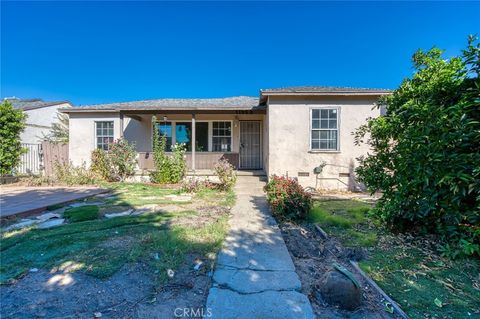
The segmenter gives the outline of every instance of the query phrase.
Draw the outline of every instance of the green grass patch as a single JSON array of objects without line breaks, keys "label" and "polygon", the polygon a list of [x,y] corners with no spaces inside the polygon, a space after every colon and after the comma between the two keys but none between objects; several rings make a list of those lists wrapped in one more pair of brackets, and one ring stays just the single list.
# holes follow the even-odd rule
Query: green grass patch
[{"label": "green grass patch", "polygon": [[105,202],[105,206],[124,206],[131,207],[152,204],[185,204],[185,202],[177,202],[174,200],[166,198],[166,196],[178,194],[181,192],[177,189],[169,189],[161,188],[161,186],[141,183],[110,183],[105,185],[113,190],[112,198],[107,199]]},{"label": "green grass patch", "polygon": [[195,198],[206,202],[212,205],[218,205],[228,207],[233,207],[236,201],[236,196],[233,190],[225,191],[220,191],[208,188],[204,188],[199,191],[195,194]]},{"label": "green grass patch", "polygon": [[[365,271],[395,300],[399,303],[402,308],[412,318],[473,318],[480,314],[480,297],[479,282],[480,264],[478,260],[469,259],[452,261],[443,259],[433,254],[427,254],[420,249],[412,248],[406,249],[397,247],[390,249],[375,249],[370,252],[370,259],[360,262],[360,267]],[[442,302],[442,308],[435,304],[435,298]]]},{"label": "green grass patch", "polygon": [[[2,233],[0,249],[0,283],[4,283],[13,278],[17,278],[32,268],[38,268],[71,267],[75,269],[100,278],[109,277],[129,262],[141,261],[149,263],[157,272],[159,281],[167,280],[166,269],[176,269],[186,262],[191,263],[190,256],[202,256],[213,263],[214,257],[220,248],[227,231],[227,217],[222,217],[203,226],[183,226],[174,223],[177,218],[196,218],[198,212],[190,211],[119,217],[110,219],[98,219],[99,206],[88,205],[65,210],[65,217],[74,222],[50,229],[27,229]],[[116,198],[112,198],[109,205],[114,206],[118,203],[122,203],[126,206],[134,206],[148,204],[163,204],[162,200],[158,199],[170,194],[178,194],[179,190],[162,188],[155,185],[114,183],[102,185],[113,189]],[[205,202],[224,203],[233,203],[235,196],[229,193],[215,191],[205,195]],[[159,261],[151,257],[155,253],[160,255]]]},{"label": "green grass patch", "polygon": [[[2,233],[0,277],[0,283],[4,283],[10,279],[17,277],[34,267],[39,268],[61,267],[64,263],[74,263],[78,269],[101,279],[110,276],[121,268],[125,263],[141,259],[150,263],[159,270],[160,279],[164,279],[166,268],[176,269],[184,261],[187,254],[209,255],[218,251],[225,236],[227,227],[226,218],[222,218],[201,228],[172,226],[170,222],[173,218],[183,216],[195,217],[195,212],[188,211],[168,214],[151,214],[140,216],[133,216],[121,217],[105,220],[93,220],[68,224],[55,228],[44,230],[34,229],[24,233]],[[151,255],[157,251],[161,257],[159,261],[152,260]]]},{"label": "green grass patch", "polygon": [[[315,202],[308,219],[309,222],[318,223],[328,234],[337,238],[347,247],[364,247],[368,249],[369,258],[359,263],[361,268],[366,272],[381,286],[383,290],[399,303],[403,310],[412,318],[473,318],[480,314],[480,260],[468,259],[452,261],[442,258],[435,252],[420,246],[421,240],[417,244],[403,241],[393,235],[389,235],[369,213],[370,205],[362,202],[351,200],[322,200]],[[435,304],[435,298],[441,302],[442,308]]]},{"label": "green grass patch", "polygon": [[70,222],[77,222],[90,220],[97,219],[99,214],[99,210],[98,206],[94,205],[85,205],[87,206],[76,207],[65,210],[64,215]]},{"label": "green grass patch", "polygon": [[349,247],[360,246],[365,247],[375,245],[377,238],[376,232],[372,229],[367,217],[372,205],[359,201],[351,200],[323,200],[315,202],[307,218],[309,222],[318,224],[328,233],[339,238],[345,246]]}]

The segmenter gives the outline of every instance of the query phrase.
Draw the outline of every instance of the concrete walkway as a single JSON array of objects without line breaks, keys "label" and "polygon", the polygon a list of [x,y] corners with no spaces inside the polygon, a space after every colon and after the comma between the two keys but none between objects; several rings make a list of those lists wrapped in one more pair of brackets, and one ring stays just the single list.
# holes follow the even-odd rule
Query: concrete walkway
[{"label": "concrete walkway", "polygon": [[260,318],[315,318],[308,297],[299,292],[301,285],[292,261],[275,220],[270,215],[268,205],[262,189],[265,183],[257,176],[239,176],[235,189],[237,196],[237,203],[232,210],[232,216],[229,222],[230,228],[223,248],[218,257],[216,269],[213,276],[214,283],[209,292],[206,309],[211,311],[211,318]]},{"label": "concrete walkway", "polygon": [[95,187],[16,187],[2,186],[0,189],[0,216],[1,218],[18,214],[31,213],[37,213],[43,211],[48,206],[81,199],[109,191],[109,190]]}]

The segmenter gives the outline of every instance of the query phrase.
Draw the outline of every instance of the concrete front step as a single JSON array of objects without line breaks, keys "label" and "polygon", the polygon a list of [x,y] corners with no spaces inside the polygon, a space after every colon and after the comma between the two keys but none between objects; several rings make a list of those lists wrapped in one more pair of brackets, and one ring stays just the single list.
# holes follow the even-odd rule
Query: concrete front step
[{"label": "concrete front step", "polygon": [[242,270],[231,268],[226,268],[219,266],[215,272],[213,278],[218,287],[229,289],[243,294],[252,293],[259,293],[268,290],[276,290],[280,291],[293,290],[301,290],[301,283],[295,271],[272,271]]},{"label": "concrete front step", "polygon": [[207,308],[212,312],[209,318],[220,319],[250,319],[254,318],[265,319],[311,319],[315,318],[311,305],[307,297],[303,294],[296,291],[267,291],[251,294],[241,294],[232,290],[213,287],[210,290],[207,302]]}]

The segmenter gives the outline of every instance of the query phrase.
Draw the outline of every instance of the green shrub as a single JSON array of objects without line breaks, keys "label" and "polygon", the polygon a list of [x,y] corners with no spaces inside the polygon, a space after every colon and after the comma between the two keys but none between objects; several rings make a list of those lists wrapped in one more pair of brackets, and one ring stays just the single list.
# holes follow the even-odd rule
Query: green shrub
[{"label": "green shrub", "polygon": [[109,147],[108,156],[111,167],[111,174],[114,180],[120,181],[124,181],[128,177],[133,176],[135,172],[136,160],[136,156],[135,145],[128,142],[126,139],[121,138],[113,142]]},{"label": "green shrub", "polygon": [[95,176],[100,179],[107,181],[111,181],[112,179],[110,164],[109,159],[106,152],[102,149],[96,149],[92,152],[91,159],[91,164],[90,169]]},{"label": "green shrub", "polygon": [[56,161],[54,165],[54,180],[59,183],[70,185],[84,185],[93,184],[96,182],[94,174],[87,168],[84,162],[81,166],[74,166],[70,163],[61,163]]},{"label": "green shrub", "polygon": [[273,175],[268,184],[264,187],[267,194],[267,199],[272,209],[273,214],[281,218],[291,220],[305,220],[312,206],[312,199],[310,194],[306,192],[296,179],[292,179],[287,177],[281,177]]},{"label": "green shrub", "polygon": [[64,213],[64,217],[68,219],[71,222],[77,222],[97,219],[98,217],[99,210],[98,206],[94,205],[85,205],[87,206],[76,207],[67,209]]},{"label": "green shrub", "polygon": [[21,146],[20,134],[25,128],[26,115],[22,110],[16,109],[7,101],[3,101],[0,105],[0,175],[12,174],[17,166],[20,164],[20,156],[26,151]]},{"label": "green shrub", "polygon": [[475,38],[470,38],[468,46],[461,56],[445,59],[440,49],[434,48],[427,52],[419,51],[414,54],[413,60],[416,71],[412,78],[404,80],[400,87],[379,102],[386,107],[386,115],[370,120],[356,131],[356,144],[362,143],[365,137],[369,136],[368,143],[374,153],[363,159],[356,173],[372,192],[381,191],[383,195],[374,212],[395,230],[440,234],[449,244],[444,251],[451,256],[480,254],[480,111],[480,84],[478,76],[480,71],[480,46]]},{"label": "green shrub", "polygon": [[166,147],[166,140],[165,136],[161,136],[156,128],[156,121],[154,116],[153,123],[153,155],[155,170],[150,173],[150,178],[153,183],[165,184],[170,183],[178,183],[182,180],[186,173],[186,165],[185,158],[186,146],[183,144],[177,144],[172,146],[172,155],[167,155],[165,151]]},{"label": "green shrub", "polygon": [[234,167],[227,159],[223,158],[221,158],[214,166],[214,171],[216,176],[218,177],[220,181],[219,188],[223,190],[230,190],[235,185],[237,177],[236,174]]}]

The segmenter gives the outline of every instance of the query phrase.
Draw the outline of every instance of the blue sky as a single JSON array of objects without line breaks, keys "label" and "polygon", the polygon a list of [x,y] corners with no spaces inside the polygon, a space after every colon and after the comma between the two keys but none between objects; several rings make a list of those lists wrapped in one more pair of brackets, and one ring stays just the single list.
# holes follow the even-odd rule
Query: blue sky
[{"label": "blue sky", "polygon": [[14,96],[25,98],[39,97],[45,100],[69,100],[75,104],[86,104],[169,97],[220,97],[238,95],[258,95],[259,89],[295,85],[327,85],[365,87],[394,88],[412,72],[410,57],[417,48],[427,49],[435,45],[446,50],[447,57],[456,54],[465,46],[467,34],[480,33],[479,13],[480,3],[412,2],[366,2],[304,2],[300,3],[278,2],[174,2],[1,2],[1,97]]}]

